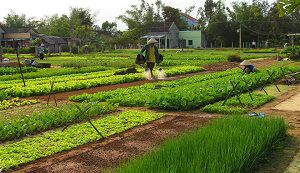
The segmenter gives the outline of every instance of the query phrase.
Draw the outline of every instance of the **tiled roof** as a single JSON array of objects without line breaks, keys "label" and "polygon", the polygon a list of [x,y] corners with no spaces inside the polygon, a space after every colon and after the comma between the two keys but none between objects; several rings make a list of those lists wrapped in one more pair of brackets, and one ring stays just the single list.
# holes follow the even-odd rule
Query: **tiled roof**
[{"label": "tiled roof", "polygon": [[2,28],[5,32],[6,33],[26,33],[32,28],[26,27],[18,28],[14,28],[2,27]]},{"label": "tiled roof", "polygon": [[160,23],[159,23],[154,26],[150,28],[150,32],[169,32],[169,30],[172,24],[172,22],[162,22]]},{"label": "tiled roof", "polygon": [[190,20],[196,23],[198,23],[198,20],[195,18],[185,13],[181,13],[181,15]]}]

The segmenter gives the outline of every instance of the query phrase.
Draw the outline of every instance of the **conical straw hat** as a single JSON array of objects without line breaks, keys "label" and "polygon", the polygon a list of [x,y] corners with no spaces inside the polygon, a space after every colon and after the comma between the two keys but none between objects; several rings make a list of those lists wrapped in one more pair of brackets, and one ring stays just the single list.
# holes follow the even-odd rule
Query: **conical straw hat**
[{"label": "conical straw hat", "polygon": [[153,38],[151,38],[147,43],[147,44],[156,43],[158,43],[156,42],[158,41]]},{"label": "conical straw hat", "polygon": [[248,65],[252,65],[252,63],[246,60],[245,60],[241,63],[239,64],[241,65],[245,65],[243,66]]}]

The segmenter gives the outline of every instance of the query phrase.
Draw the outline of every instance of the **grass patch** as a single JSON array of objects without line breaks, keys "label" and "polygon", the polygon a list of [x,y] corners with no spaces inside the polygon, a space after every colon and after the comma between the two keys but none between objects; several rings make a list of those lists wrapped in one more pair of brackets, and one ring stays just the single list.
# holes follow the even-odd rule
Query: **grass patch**
[{"label": "grass patch", "polygon": [[279,139],[285,135],[287,127],[283,119],[279,118],[265,118],[261,119],[257,118],[242,116],[230,116],[226,118],[215,120],[209,125],[203,128],[201,128],[191,133],[183,135],[178,138],[170,140],[162,145],[159,149],[144,156],[133,160],[119,167],[115,172],[129,173],[146,173],[169,172],[175,173],[188,172],[215,172],[221,173],[244,172],[250,172],[251,170],[260,159]]}]

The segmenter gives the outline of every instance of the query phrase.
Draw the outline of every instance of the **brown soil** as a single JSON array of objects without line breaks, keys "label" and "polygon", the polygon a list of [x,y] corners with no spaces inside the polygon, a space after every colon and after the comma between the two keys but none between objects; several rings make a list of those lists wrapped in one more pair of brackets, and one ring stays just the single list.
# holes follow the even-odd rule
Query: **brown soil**
[{"label": "brown soil", "polygon": [[57,154],[50,157],[44,158],[16,169],[15,172],[32,172],[36,173],[49,172],[67,172],[65,173],[74,172],[100,172],[108,168],[113,168],[119,165],[120,162],[125,162],[132,158],[143,154],[152,150],[157,146],[166,140],[177,136],[185,132],[203,125],[213,118],[217,118],[219,116],[204,113],[194,112],[170,112],[172,113],[167,113],[165,117],[160,119],[161,120],[154,121],[146,125],[135,128],[107,139],[82,146],[70,151]]},{"label": "brown soil", "polygon": [[[282,116],[286,121],[290,127],[289,130],[289,134],[294,135],[292,136],[299,137],[300,139],[300,112],[298,111],[294,111],[280,110],[276,109],[276,106],[280,105],[280,104],[290,100],[292,98],[300,93],[300,85],[298,85],[295,89],[291,90],[275,99],[274,101],[267,104],[257,110],[258,111],[264,112],[268,115],[278,116]],[[300,106],[299,101],[298,103],[299,105],[297,106]],[[296,105],[292,105],[290,106],[294,106]]]},{"label": "brown soil", "polygon": [[[125,88],[133,86],[138,86],[142,85],[146,83],[151,83],[156,82],[158,81],[154,81],[142,80],[144,81],[139,81],[114,85],[110,85],[97,87],[86,89],[74,91],[60,93],[56,93],[55,96],[58,102],[63,101],[67,101],[69,97],[75,95],[79,95],[85,93],[91,94],[99,92],[104,91],[114,90],[120,88]],[[234,68],[239,67],[239,63],[235,62],[223,62],[221,63],[213,64],[205,66],[203,67],[207,70],[206,71],[181,75],[174,77],[170,77],[164,80],[176,80],[196,75],[215,72],[219,71],[223,71],[225,70]],[[273,64],[273,63],[278,62],[274,59],[264,59],[262,60],[256,60],[252,62],[258,67],[258,68]],[[48,100],[48,96],[46,95],[44,96],[39,96],[31,97],[31,99],[35,99],[47,101]],[[53,101],[53,96],[51,98]]]},{"label": "brown soil", "polygon": [[[294,166],[291,163],[296,155],[300,150],[300,111],[293,111],[279,110],[275,109],[276,106],[282,103],[291,99],[292,97],[297,95],[300,91],[300,84],[295,89],[291,90],[275,99],[273,102],[271,102],[256,110],[256,112],[265,112],[267,116],[279,116],[284,118],[286,122],[289,126],[288,135],[283,141],[280,145],[280,147],[275,149],[268,157],[264,164],[260,166],[259,170],[256,172],[263,173],[280,173],[284,172],[289,165]],[[293,162],[296,163],[298,162]]]}]

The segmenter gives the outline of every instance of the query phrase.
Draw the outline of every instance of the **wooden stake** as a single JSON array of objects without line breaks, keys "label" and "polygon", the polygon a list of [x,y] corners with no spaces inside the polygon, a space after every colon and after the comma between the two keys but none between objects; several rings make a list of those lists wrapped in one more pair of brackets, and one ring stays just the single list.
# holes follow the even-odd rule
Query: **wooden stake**
[{"label": "wooden stake", "polygon": [[58,106],[57,103],[55,95],[53,92],[54,84],[55,82],[54,81],[50,81],[50,91],[49,96],[47,101],[47,105],[49,105],[51,95],[53,95],[56,107]]},{"label": "wooden stake", "polygon": [[23,83],[23,87],[26,87],[25,79],[24,78],[22,69],[19,57],[19,47],[17,47],[17,56],[18,64],[20,71],[20,72],[22,79]]},{"label": "wooden stake", "polygon": [[223,103],[222,102],[222,106],[224,106],[228,99],[237,87],[240,82],[240,81],[235,84],[237,85],[234,85],[230,80],[230,82],[233,87],[233,88],[226,97]]}]

